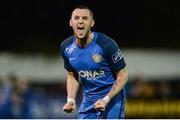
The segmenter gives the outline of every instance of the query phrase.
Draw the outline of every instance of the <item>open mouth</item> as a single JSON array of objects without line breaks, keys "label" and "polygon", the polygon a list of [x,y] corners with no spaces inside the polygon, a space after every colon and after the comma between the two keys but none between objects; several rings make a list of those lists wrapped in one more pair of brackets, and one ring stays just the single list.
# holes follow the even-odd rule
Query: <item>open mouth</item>
[{"label": "open mouth", "polygon": [[82,26],[78,26],[77,29],[77,31],[79,35],[83,35],[84,33],[84,27]]},{"label": "open mouth", "polygon": [[84,27],[82,26],[78,26],[77,29],[80,30],[84,30]]}]

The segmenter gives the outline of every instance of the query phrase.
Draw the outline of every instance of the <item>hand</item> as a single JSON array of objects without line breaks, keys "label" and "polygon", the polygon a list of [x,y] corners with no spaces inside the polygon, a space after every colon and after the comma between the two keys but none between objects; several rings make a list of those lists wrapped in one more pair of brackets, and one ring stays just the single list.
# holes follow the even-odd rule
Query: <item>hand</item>
[{"label": "hand", "polygon": [[97,111],[104,112],[105,110],[105,108],[107,105],[106,101],[102,99],[98,99],[100,100],[96,101],[95,105],[94,103],[94,107]]},{"label": "hand", "polygon": [[76,109],[76,105],[72,102],[67,102],[64,106],[63,108],[64,112],[70,113],[75,111]]}]

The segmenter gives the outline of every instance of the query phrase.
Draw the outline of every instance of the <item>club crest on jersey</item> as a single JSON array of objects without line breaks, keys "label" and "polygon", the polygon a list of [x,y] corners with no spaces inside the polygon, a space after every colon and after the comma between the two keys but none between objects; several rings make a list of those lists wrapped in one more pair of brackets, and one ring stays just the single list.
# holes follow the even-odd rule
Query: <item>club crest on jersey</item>
[{"label": "club crest on jersey", "polygon": [[100,54],[94,54],[92,57],[93,61],[96,63],[100,63],[102,60],[102,58]]}]

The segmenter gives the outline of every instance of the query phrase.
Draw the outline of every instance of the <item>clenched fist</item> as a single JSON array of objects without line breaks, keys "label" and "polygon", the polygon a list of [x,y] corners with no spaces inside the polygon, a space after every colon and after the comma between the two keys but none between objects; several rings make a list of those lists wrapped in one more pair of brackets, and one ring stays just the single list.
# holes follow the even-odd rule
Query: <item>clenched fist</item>
[{"label": "clenched fist", "polygon": [[107,105],[107,102],[105,100],[101,99],[100,98],[97,102],[96,100],[96,104],[95,102],[94,107],[97,111],[104,112]]},{"label": "clenched fist", "polygon": [[64,112],[70,113],[75,111],[76,110],[76,106],[75,103],[71,102],[67,102],[64,106],[63,108]]}]

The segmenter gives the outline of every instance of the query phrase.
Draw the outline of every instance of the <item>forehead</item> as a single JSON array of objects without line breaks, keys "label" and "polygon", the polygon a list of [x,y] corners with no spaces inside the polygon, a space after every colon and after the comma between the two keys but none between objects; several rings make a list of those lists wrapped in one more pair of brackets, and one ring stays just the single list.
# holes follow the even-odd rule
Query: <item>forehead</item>
[{"label": "forehead", "polygon": [[90,16],[90,11],[87,9],[76,9],[72,12],[72,16]]}]

